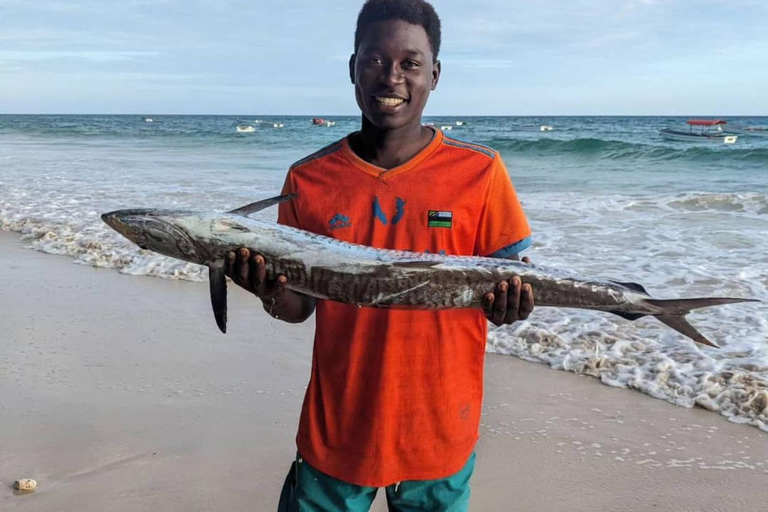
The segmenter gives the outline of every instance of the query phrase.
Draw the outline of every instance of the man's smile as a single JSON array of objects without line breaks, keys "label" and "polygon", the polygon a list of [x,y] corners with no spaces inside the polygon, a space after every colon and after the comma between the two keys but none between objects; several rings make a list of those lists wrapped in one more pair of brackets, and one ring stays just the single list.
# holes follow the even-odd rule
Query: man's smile
[{"label": "man's smile", "polygon": [[401,98],[395,97],[375,96],[374,98],[377,103],[386,106],[391,107],[395,107],[401,105],[407,101]]}]

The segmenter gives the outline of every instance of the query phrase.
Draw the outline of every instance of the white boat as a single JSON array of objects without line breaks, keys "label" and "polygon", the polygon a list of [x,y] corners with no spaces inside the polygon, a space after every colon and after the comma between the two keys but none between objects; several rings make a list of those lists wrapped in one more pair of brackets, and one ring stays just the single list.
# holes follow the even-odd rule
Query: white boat
[{"label": "white boat", "polygon": [[732,144],[736,143],[738,136],[729,134],[724,131],[722,126],[728,123],[723,120],[709,120],[691,119],[685,122],[690,126],[689,131],[666,128],[660,130],[661,136],[668,140],[685,141],[699,141],[716,142],[728,144]]},{"label": "white boat", "polygon": [[251,133],[256,131],[255,127],[248,125],[244,124],[240,124],[236,126],[236,131],[240,133]]},{"label": "white boat", "polygon": [[284,123],[273,123],[273,128],[282,128],[284,127]]},{"label": "white boat", "polygon": [[439,126],[442,131],[450,131],[452,128],[453,127],[448,125]]},{"label": "white boat", "polygon": [[511,128],[518,131],[531,131],[548,132],[554,130],[554,126],[550,125],[512,125]]},{"label": "white boat", "polygon": [[154,122],[154,119],[150,117],[145,117],[142,119],[146,122]]}]

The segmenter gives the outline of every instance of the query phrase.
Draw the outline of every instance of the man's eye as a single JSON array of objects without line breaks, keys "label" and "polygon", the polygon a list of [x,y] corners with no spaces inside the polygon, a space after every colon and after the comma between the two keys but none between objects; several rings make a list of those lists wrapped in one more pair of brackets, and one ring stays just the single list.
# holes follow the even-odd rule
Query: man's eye
[{"label": "man's eye", "polygon": [[408,60],[410,61],[405,61],[403,64],[403,68],[406,69],[414,69],[418,67],[419,67],[419,63],[415,61],[412,61]]},{"label": "man's eye", "polygon": [[373,57],[375,58],[371,58],[369,62],[373,65],[381,65],[383,64],[383,60],[379,58]]}]

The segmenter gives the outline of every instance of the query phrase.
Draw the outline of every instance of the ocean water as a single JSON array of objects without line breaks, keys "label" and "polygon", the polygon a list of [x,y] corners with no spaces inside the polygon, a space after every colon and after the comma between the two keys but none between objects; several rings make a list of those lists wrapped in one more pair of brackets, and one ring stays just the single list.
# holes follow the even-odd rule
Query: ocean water
[{"label": "ocean water", "polygon": [[[597,377],[605,384],[631,388],[685,407],[697,405],[768,431],[768,138],[740,137],[736,144],[670,142],[659,138],[659,128],[683,125],[684,118],[642,117],[454,117],[425,119],[454,137],[490,146],[501,152],[534,231],[534,245],[525,253],[538,263],[602,277],[642,283],[654,297],[736,296],[762,299],[763,304],[740,304],[700,310],[688,316],[692,323],[723,349],[702,348],[651,318],[632,322],[604,313],[538,307],[528,321],[490,331],[487,350]],[[334,126],[312,126],[309,117],[244,116],[155,116],[151,123],[138,116],[0,116],[0,229],[19,232],[28,248],[64,256],[80,264],[111,268],[121,273],[193,280],[206,280],[206,269],[140,250],[101,223],[100,213],[127,207],[162,207],[225,211],[278,193],[289,164],[359,128],[357,117],[336,117]],[[733,123],[768,126],[768,118],[728,118]],[[253,133],[237,133],[237,124],[254,125]],[[258,214],[274,220],[276,208]],[[540,132],[541,125],[552,125],[553,131]]]}]

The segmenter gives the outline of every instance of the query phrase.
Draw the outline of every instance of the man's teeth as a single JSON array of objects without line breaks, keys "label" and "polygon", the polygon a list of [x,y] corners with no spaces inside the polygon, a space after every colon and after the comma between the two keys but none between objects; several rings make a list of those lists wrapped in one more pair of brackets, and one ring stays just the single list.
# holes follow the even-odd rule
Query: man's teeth
[{"label": "man's teeth", "polygon": [[397,106],[404,102],[404,100],[402,99],[394,98],[380,97],[376,97],[376,101],[381,104],[388,106]]}]

